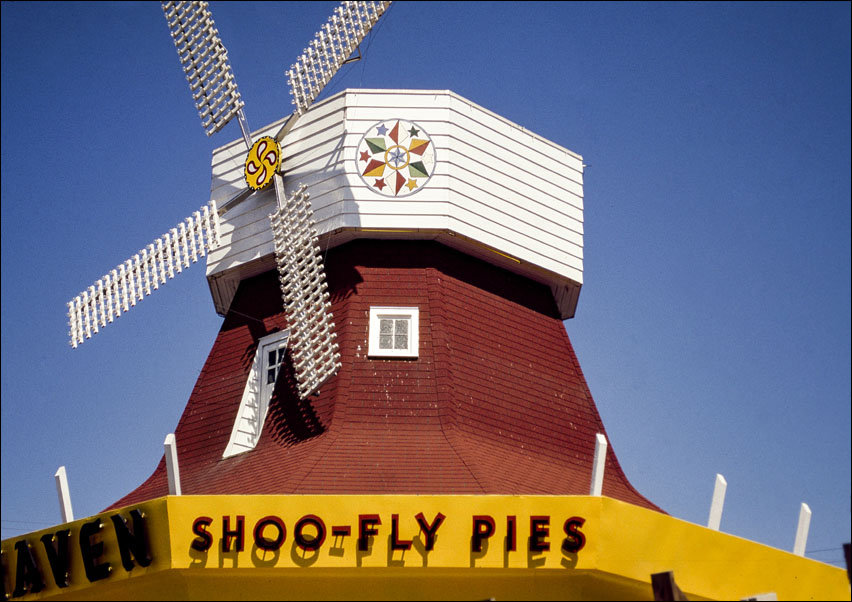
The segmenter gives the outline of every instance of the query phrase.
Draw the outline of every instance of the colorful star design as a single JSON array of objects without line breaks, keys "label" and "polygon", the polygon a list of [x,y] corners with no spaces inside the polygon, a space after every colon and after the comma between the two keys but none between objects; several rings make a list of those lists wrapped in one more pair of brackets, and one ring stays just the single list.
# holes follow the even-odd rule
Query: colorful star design
[{"label": "colorful star design", "polygon": [[357,169],[365,185],[385,196],[398,197],[416,193],[424,187],[432,174],[435,164],[435,150],[429,135],[414,123],[401,119],[393,119],[388,121],[375,123],[367,131],[358,146],[356,164],[360,165]]},{"label": "colorful star design", "polygon": [[393,165],[398,166],[405,161],[404,160],[405,154],[401,149],[397,148],[390,153],[389,162],[395,164]]}]

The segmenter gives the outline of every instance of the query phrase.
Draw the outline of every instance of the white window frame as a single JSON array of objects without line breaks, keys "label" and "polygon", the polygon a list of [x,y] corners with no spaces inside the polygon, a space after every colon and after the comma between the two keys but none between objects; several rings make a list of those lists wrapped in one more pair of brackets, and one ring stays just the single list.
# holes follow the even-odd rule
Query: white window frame
[{"label": "white window frame", "polygon": [[223,459],[255,449],[261,435],[275,383],[267,383],[268,355],[269,351],[286,350],[289,338],[289,328],[260,338],[255,354],[229,441],[223,454]]},{"label": "white window frame", "polygon": [[[419,307],[370,307],[369,316],[368,349],[368,357],[419,358]],[[408,346],[404,349],[383,349],[379,347],[380,319],[405,319],[409,321]]]}]

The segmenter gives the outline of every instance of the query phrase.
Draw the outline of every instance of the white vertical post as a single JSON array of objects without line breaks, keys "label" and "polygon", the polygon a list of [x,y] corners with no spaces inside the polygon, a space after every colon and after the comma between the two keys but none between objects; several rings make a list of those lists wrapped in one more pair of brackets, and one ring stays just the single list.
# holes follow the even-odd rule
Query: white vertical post
[{"label": "white vertical post", "polygon": [[65,523],[74,521],[73,513],[65,465],[59,467],[54,476],[59,502],[62,522]]},{"label": "white vertical post", "polygon": [[165,454],[168,482],[169,495],[181,495],[181,491],[180,478],[177,453],[176,439],[174,433],[169,433],[164,442]]},{"label": "white vertical post", "polygon": [[804,556],[812,512],[806,503],[802,503],[801,505],[793,552],[795,555]]},{"label": "white vertical post", "polygon": [[590,495],[595,496],[600,496],[602,491],[606,455],[608,444],[604,434],[598,433],[596,439],[590,490]]},{"label": "white vertical post", "polygon": [[714,530],[719,530],[726,492],[727,483],[722,474],[716,474],[715,484],[707,527]]}]

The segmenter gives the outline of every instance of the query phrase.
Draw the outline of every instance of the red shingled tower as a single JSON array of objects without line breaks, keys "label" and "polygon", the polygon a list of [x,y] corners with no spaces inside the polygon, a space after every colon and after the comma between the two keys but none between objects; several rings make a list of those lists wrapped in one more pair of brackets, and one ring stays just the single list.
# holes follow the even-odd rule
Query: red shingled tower
[{"label": "red shingled tower", "polygon": [[[242,281],[176,430],[183,494],[359,494],[363,493],[424,494],[527,494],[588,495],[596,432],[605,432],[549,288],[433,242],[356,240],[330,250],[325,260],[343,367],[316,395],[304,402],[298,398],[290,378],[278,378],[259,442],[254,450],[228,458],[222,458],[259,339],[286,326],[274,270]],[[415,360],[367,358],[369,307],[379,305],[417,306],[420,311],[420,354]],[[657,509],[629,484],[610,448],[602,494]],[[165,463],[163,459],[151,477],[137,489],[115,503],[116,508],[167,494]]]}]

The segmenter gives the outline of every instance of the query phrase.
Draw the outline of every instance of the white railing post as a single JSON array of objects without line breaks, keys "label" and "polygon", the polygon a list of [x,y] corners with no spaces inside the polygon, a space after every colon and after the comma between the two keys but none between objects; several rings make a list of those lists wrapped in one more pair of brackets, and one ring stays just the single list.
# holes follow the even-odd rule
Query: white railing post
[{"label": "white railing post", "polygon": [[60,466],[54,476],[59,502],[62,522],[65,523],[74,521],[73,513],[65,466]]},{"label": "white railing post", "polygon": [[606,455],[608,444],[604,435],[598,432],[596,439],[590,490],[590,495],[595,496],[600,496],[602,491]]},{"label": "white railing post", "polygon": [[812,513],[809,507],[806,503],[801,503],[800,511],[793,552],[795,554],[801,556],[805,556],[805,551],[811,517]]},{"label": "white railing post", "polygon": [[723,475],[717,473],[716,478],[707,527],[714,530],[719,530],[726,492],[727,483]]},{"label": "white railing post", "polygon": [[177,450],[175,434],[171,433],[166,436],[164,443],[169,495],[181,495],[181,489]]}]

